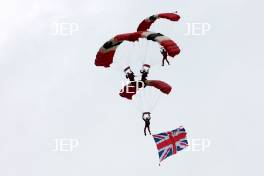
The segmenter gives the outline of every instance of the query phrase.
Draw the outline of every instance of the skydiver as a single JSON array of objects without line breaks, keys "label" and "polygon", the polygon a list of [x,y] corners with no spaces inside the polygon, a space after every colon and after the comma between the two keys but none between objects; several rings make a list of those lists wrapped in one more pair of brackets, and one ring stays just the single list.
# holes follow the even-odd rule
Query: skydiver
[{"label": "skydiver", "polygon": [[169,66],[170,64],[167,58],[168,54],[166,50],[163,48],[161,48],[161,51],[160,51],[163,56],[162,62],[162,66],[164,66],[164,62],[165,60],[168,64]]},{"label": "skydiver", "polygon": [[142,73],[141,80],[145,85],[143,86],[146,86],[145,82],[147,79],[149,71],[150,65],[146,64],[144,64],[142,69],[140,71],[141,75]]},{"label": "skydiver", "polygon": [[144,112],[142,115],[142,119],[143,119],[145,123],[144,132],[145,137],[146,135],[146,130],[147,128],[149,133],[151,136],[150,125],[150,121],[151,117],[150,114],[152,113],[148,112]]},{"label": "skydiver", "polygon": [[135,77],[134,73],[131,69],[130,67],[126,67],[128,68],[124,69],[125,75],[126,73],[126,78],[130,80],[130,82],[134,82],[135,81]]}]

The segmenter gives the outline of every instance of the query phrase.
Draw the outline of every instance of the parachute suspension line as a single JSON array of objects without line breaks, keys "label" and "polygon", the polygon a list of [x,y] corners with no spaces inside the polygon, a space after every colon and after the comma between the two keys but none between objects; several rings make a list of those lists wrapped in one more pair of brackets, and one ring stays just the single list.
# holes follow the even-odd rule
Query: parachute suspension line
[{"label": "parachute suspension line", "polygon": [[[130,44],[126,42],[127,43],[124,43],[128,45],[125,45],[125,51],[123,47],[121,50],[122,55],[115,59],[115,63],[117,63],[117,65],[120,65],[122,72],[126,67],[130,66],[131,62],[131,58],[134,50],[132,50],[136,47],[133,47],[133,44]],[[118,49],[120,49],[119,47]],[[118,52],[117,50],[116,52]]]},{"label": "parachute suspension line", "polygon": [[[119,56],[120,57],[116,58],[115,59],[111,66],[112,68],[121,70],[123,73],[124,68],[127,67],[128,64],[126,59],[123,59]],[[125,53],[124,58],[126,58],[127,53],[126,55]]]},{"label": "parachute suspension line", "polygon": [[115,61],[115,63],[111,65],[111,68],[117,71],[122,72],[123,72],[125,65],[125,64],[120,61]]},{"label": "parachute suspension line", "polygon": [[143,59],[143,63],[141,64],[146,64],[147,57],[148,55],[149,45],[149,41],[147,41],[147,43],[145,47]]},{"label": "parachute suspension line", "polygon": [[[157,68],[161,66],[158,64],[154,64],[152,65],[151,66],[152,70],[153,68]],[[161,63],[160,62],[160,64],[161,64]]]},{"label": "parachute suspension line", "polygon": [[158,93],[158,95],[156,95],[155,99],[154,97],[154,102],[152,107],[150,108],[150,112],[152,112],[156,106],[159,100],[160,100],[161,94],[162,93]]},{"label": "parachute suspension line", "polygon": [[132,104],[136,109],[138,112],[143,113],[144,111],[144,109],[138,104],[137,104],[135,100],[132,100]]},{"label": "parachute suspension line", "polygon": [[139,94],[140,100],[141,103],[143,108],[143,112],[152,112],[155,107],[156,107],[157,103],[158,102],[161,95],[161,94],[158,90],[158,92],[155,90],[149,87],[145,88],[149,90],[146,90],[142,92],[141,93],[143,94]]},{"label": "parachute suspension line", "polygon": [[[134,44],[134,43],[130,45],[129,52],[126,54],[128,55],[126,61],[127,59],[128,64],[127,62],[127,66],[131,66],[135,58],[134,57],[136,52],[135,51],[137,44]],[[137,40],[136,43],[138,43]]]},{"label": "parachute suspension line", "polygon": [[142,95],[144,92],[143,91],[139,93],[139,96],[140,100],[138,101],[142,102],[142,113],[146,111],[145,105],[146,107],[145,102]]},{"label": "parachute suspension line", "polygon": [[135,95],[131,101],[131,104],[135,107],[138,112],[143,113],[144,111],[144,106],[141,105],[144,104],[139,102],[142,102],[142,97],[141,93],[143,93],[139,90],[137,90],[137,94]]},{"label": "parachute suspension line", "polygon": [[113,71],[118,72],[118,74],[124,75],[122,74],[124,74],[123,69],[124,71],[124,64],[122,64],[119,62],[120,63],[115,62],[115,63],[111,65],[111,67]]},{"label": "parachute suspension line", "polygon": [[[150,90],[146,90],[144,93],[145,100],[142,96],[142,100],[144,103],[144,108],[145,106],[144,111],[145,112],[149,112],[150,110],[149,111],[150,97],[151,97],[150,94],[151,88]],[[147,89],[149,89],[149,87],[144,88]]]},{"label": "parachute suspension line", "polygon": [[[142,47],[141,44],[142,46],[141,42],[138,41],[137,44],[137,49],[138,51],[136,52],[140,53],[140,51]],[[142,54],[137,55],[139,56],[137,57],[142,57]],[[140,62],[140,59],[139,60]],[[141,62],[141,64],[142,64],[142,63]]]},{"label": "parachute suspension line", "polygon": [[138,57],[140,57],[140,58],[139,60],[141,65],[145,64],[146,59],[149,47],[149,41],[145,41],[145,40],[141,42],[138,42],[138,50],[142,52],[141,53]]}]

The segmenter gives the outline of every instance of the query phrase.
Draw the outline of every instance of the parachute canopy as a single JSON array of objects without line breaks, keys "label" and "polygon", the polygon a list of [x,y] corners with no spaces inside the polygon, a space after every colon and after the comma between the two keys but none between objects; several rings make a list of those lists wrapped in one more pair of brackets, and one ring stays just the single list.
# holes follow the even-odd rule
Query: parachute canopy
[{"label": "parachute canopy", "polygon": [[171,21],[177,21],[181,18],[180,17],[178,14],[174,13],[161,13],[159,14],[153,15],[143,20],[139,25],[137,29],[137,31],[147,31],[156,20],[160,18],[165,19],[167,19]]},{"label": "parachute canopy", "polygon": [[156,88],[160,90],[161,92],[165,94],[169,94],[171,92],[172,88],[170,85],[162,81],[158,80],[147,80],[146,83],[147,86],[151,86]]},{"label": "parachute canopy", "polygon": [[[137,94],[138,89],[143,87],[142,82],[138,81],[137,82],[133,82],[125,86],[124,87],[120,92],[119,95],[124,98],[126,98],[130,100],[132,100],[132,97]],[[147,80],[145,84],[147,85],[145,86],[151,86],[155,88],[160,90],[161,92],[165,94],[169,94],[171,92],[172,88],[170,85],[162,81],[158,80]]]},{"label": "parachute canopy", "polygon": [[169,56],[173,57],[178,54],[180,53],[180,49],[174,41],[160,33],[156,33],[147,31],[143,32],[144,31],[141,31],[137,32],[122,34],[116,36],[105,43],[99,50],[96,56],[95,63],[96,66],[110,67],[110,66],[113,62],[114,55],[116,50],[121,43],[125,41],[133,42],[138,41],[140,37],[141,38],[153,41],[159,43],[167,52]]}]

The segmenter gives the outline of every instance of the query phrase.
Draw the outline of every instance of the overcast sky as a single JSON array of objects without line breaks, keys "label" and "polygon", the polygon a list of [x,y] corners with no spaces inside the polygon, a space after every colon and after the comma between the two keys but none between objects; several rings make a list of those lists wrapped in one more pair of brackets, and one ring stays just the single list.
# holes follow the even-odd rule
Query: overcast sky
[{"label": "overcast sky", "polygon": [[[46,0],[32,1],[9,0],[0,2],[0,147],[0,176],[48,176],[126,175],[130,176],[141,175],[175,175],[234,176],[263,175],[262,160],[264,143],[260,135],[264,133],[263,126],[264,71],[263,48],[263,5],[262,1],[236,0],[209,1],[211,0],[193,1],[113,0],[109,1],[103,0]],[[189,141],[196,141],[198,146],[203,140],[211,143],[204,151],[195,151],[191,145],[189,151],[179,153],[165,160],[159,168],[158,163],[158,156],[155,144],[151,136],[144,137],[143,132],[144,123],[141,118],[140,103],[130,103],[118,95],[124,76],[118,67],[107,69],[95,67],[94,62],[96,53],[102,44],[116,34],[135,31],[140,21],[153,14],[161,12],[172,12],[177,10],[181,17],[180,22],[158,21],[151,29],[162,33],[175,40],[181,49],[181,54],[171,61],[171,67],[160,67],[159,47],[153,45],[125,44],[116,57],[127,60],[138,69],[139,64],[133,61],[146,52],[148,58],[158,64],[150,71],[150,78],[164,80],[174,88],[169,96],[162,95],[152,112],[151,127],[153,134],[174,129],[182,125],[187,129]],[[211,28],[203,35],[185,35],[189,24],[209,24]],[[72,140],[78,143],[72,151],[55,151],[55,140]],[[56,24],[71,24],[75,29],[71,34],[66,29],[66,35],[56,34]]]}]

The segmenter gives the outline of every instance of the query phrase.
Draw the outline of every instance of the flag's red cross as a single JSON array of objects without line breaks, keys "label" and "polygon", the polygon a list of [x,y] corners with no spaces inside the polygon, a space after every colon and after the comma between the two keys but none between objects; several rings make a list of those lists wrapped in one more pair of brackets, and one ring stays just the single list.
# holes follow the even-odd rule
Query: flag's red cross
[{"label": "flag's red cross", "polygon": [[176,149],[176,142],[177,142],[181,139],[185,138],[186,137],[186,133],[182,133],[175,136],[173,136],[172,132],[167,132],[167,133],[169,137],[170,138],[158,144],[157,145],[158,150],[159,150],[170,145],[174,146],[173,147],[173,154],[176,154],[177,150]]}]

